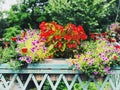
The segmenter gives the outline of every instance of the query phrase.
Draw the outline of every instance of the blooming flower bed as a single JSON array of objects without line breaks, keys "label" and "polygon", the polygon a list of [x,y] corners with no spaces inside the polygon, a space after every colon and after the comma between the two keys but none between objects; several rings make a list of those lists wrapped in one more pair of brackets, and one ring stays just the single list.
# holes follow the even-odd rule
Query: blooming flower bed
[{"label": "blooming flower bed", "polygon": [[10,46],[14,48],[15,49],[11,49],[16,53],[12,58],[12,63],[10,64],[11,66],[19,68],[21,66],[32,63],[38,63],[45,62],[43,61],[47,58],[50,58],[51,56],[56,57],[63,58],[67,58],[74,57],[74,54],[78,53],[78,50],[81,50],[81,42],[87,39],[87,35],[86,35],[84,30],[82,26],[77,26],[73,24],[67,24],[66,26],[62,26],[58,24],[55,22],[48,23],[46,22],[42,22],[40,25],[40,30],[31,30],[29,29],[21,32],[21,34],[15,37],[12,37],[11,40]]},{"label": "blooming flower bed", "polygon": [[40,62],[44,60],[44,59],[52,54],[50,51],[51,51],[52,48],[53,50],[53,45],[49,45],[47,48],[45,45],[45,41],[44,43],[42,38],[40,38],[39,33],[35,30],[29,30],[25,32],[26,34],[25,36],[21,38],[22,37],[18,36],[16,41],[17,43],[17,51],[19,55],[19,60],[24,61],[28,62],[26,63],[36,62]]},{"label": "blooming flower bed", "polygon": [[71,64],[75,66],[75,69],[79,70],[83,72],[89,76],[93,78],[96,77],[103,76],[109,74],[110,74],[111,67],[115,66],[120,65],[120,50],[119,48],[115,48],[113,44],[108,41],[104,38],[100,39],[96,41],[92,41],[83,43],[82,45],[84,46],[85,52],[83,54],[79,54],[75,56],[77,57],[75,59],[71,59]]},{"label": "blooming flower bed", "polygon": [[31,30],[29,29],[24,31],[19,35],[11,39],[12,41],[10,45],[13,52],[12,51],[13,56],[10,58],[12,58],[12,62],[10,65],[17,68],[22,66],[23,65],[33,63],[39,63],[44,62],[45,59],[50,57],[67,58],[72,58],[70,61],[74,68],[81,71],[89,76],[93,78],[94,77],[103,76],[109,74],[112,66],[113,67],[119,65],[120,65],[120,47],[115,45],[114,44],[110,39],[109,34],[106,32],[100,34],[98,33],[92,33],[90,34],[91,40],[89,41],[85,40],[87,39],[87,35],[86,35],[84,30],[82,26],[81,25],[77,26],[73,24],[68,24],[65,26],[60,25],[55,22],[47,23],[49,22],[42,22],[39,27],[41,29],[39,30]]},{"label": "blooming flower bed", "polygon": [[45,39],[46,40],[45,42],[48,46],[55,43],[55,47],[53,51],[56,58],[57,57],[64,57],[68,58],[69,57],[73,57],[73,50],[80,49],[79,46],[80,46],[80,42],[87,39],[87,35],[86,35],[84,30],[82,26],[81,25],[77,26],[73,24],[67,24],[66,26],[62,26],[56,23],[57,22],[46,23],[48,22],[43,22],[40,24],[40,28],[41,32],[40,37]]}]

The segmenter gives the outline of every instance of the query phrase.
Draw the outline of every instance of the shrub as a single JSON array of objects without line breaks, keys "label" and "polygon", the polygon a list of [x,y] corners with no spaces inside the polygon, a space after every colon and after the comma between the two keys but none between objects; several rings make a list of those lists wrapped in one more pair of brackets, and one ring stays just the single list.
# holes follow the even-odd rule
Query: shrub
[{"label": "shrub", "polygon": [[[109,1],[101,0],[49,0],[49,2],[47,6],[45,8],[45,12],[47,16],[48,14],[47,21],[55,21],[63,25],[65,25],[67,23],[72,23],[78,25],[83,25],[87,33],[94,31],[95,32],[101,31],[105,30],[108,23],[111,23],[106,21],[109,21],[109,17],[111,12],[110,8],[111,6],[115,1],[116,0],[112,0],[108,2]],[[115,17],[114,18],[115,20]]]}]

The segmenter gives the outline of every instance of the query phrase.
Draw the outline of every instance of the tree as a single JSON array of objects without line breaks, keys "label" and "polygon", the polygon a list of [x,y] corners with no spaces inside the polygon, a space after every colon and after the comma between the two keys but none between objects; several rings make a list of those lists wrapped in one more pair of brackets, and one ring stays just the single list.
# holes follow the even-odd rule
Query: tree
[{"label": "tree", "polygon": [[[113,8],[115,8],[116,4],[115,5],[116,1],[117,0],[104,1],[106,0],[49,0],[49,4],[45,7],[45,12],[48,17],[46,17],[48,21],[55,21],[59,23],[64,25],[68,23],[73,23],[77,25],[81,24],[82,25],[83,25],[87,33],[89,34],[89,32],[96,32],[100,31],[101,32],[106,30],[107,25],[111,23],[112,22],[114,22],[115,18],[115,16],[114,19],[110,20],[111,15],[113,11],[110,10]],[[114,12],[114,16],[117,15]]]}]

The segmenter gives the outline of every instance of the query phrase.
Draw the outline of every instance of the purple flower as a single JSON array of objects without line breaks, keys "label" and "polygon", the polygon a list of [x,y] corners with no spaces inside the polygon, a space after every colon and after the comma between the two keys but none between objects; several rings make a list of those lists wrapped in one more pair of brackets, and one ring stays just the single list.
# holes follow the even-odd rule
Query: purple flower
[{"label": "purple flower", "polygon": [[118,52],[119,57],[120,56],[120,52]]},{"label": "purple flower", "polygon": [[18,56],[21,56],[21,54],[18,54]]},{"label": "purple flower", "polygon": [[31,51],[34,52],[34,48],[31,48]]},{"label": "purple flower", "polygon": [[32,45],[35,45],[35,42],[32,42]]},{"label": "purple flower", "polygon": [[110,66],[109,68],[108,66],[104,68],[105,72],[108,74],[110,74]]},{"label": "purple flower", "polygon": [[103,69],[107,71],[110,70],[110,66],[109,68],[108,66]]},{"label": "purple flower", "polygon": [[41,42],[38,40],[37,43],[38,44]]},{"label": "purple flower", "polygon": [[80,65],[76,64],[74,65],[77,67]]},{"label": "purple flower", "polygon": [[106,57],[102,57],[102,60],[106,60],[105,61],[109,59]]},{"label": "purple flower", "polygon": [[110,42],[108,45],[109,46],[111,46]]},{"label": "purple flower", "polygon": [[91,66],[93,63],[91,60],[88,64]]},{"label": "purple flower", "polygon": [[94,75],[97,75],[99,73],[96,71],[94,71]]},{"label": "purple flower", "polygon": [[31,59],[27,59],[26,61],[27,63],[31,63],[33,61]]},{"label": "purple flower", "polygon": [[80,70],[80,67],[77,67],[78,70]]},{"label": "purple flower", "polygon": [[80,54],[79,53],[77,57],[80,58]]},{"label": "purple flower", "polygon": [[110,30],[112,30],[120,24],[117,23],[112,24],[110,26]]},{"label": "purple flower", "polygon": [[22,57],[20,57],[19,60],[22,60]]},{"label": "purple flower", "polygon": [[84,61],[87,61],[88,59],[89,58],[84,58]]}]

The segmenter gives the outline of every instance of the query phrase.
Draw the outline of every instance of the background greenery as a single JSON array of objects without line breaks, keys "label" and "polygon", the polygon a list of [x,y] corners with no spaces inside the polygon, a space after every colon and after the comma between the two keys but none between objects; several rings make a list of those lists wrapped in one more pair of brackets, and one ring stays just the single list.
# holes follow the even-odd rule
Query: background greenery
[{"label": "background greenery", "polygon": [[[38,28],[40,23],[43,21],[49,22],[54,21],[58,22],[60,24],[65,25],[68,23],[75,23],[73,24],[79,25],[79,24],[83,25],[88,35],[90,31],[91,32],[105,31],[109,24],[110,25],[112,23],[116,21],[120,22],[120,10],[118,10],[118,8],[119,0],[23,0],[25,1],[20,3],[22,4],[17,5],[13,5],[10,10],[11,11],[0,11],[0,38],[4,36],[3,35],[4,33],[8,33],[9,29],[10,31],[14,30],[17,34],[18,31],[18,30],[22,30],[27,28],[31,25],[32,28]],[[4,38],[9,37],[5,35]],[[118,13],[118,17],[117,14],[117,12]],[[116,18],[117,15],[117,19]],[[15,31],[16,29],[17,31]],[[13,35],[12,33],[11,35]]]}]

